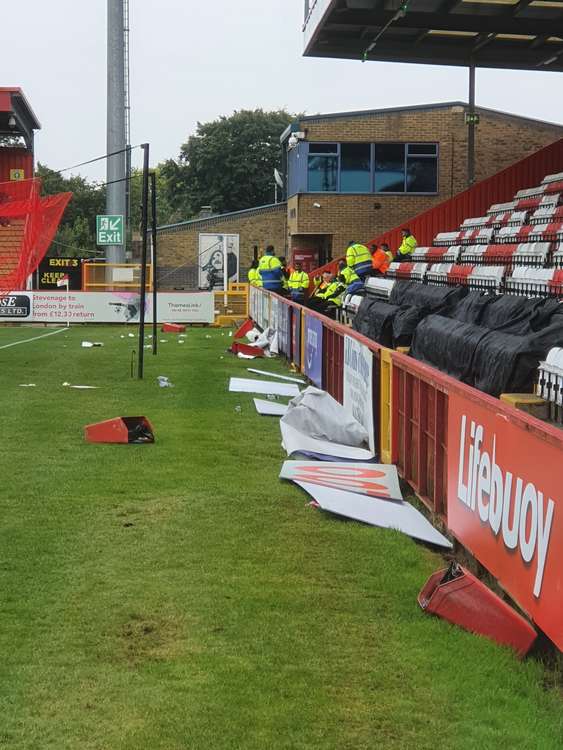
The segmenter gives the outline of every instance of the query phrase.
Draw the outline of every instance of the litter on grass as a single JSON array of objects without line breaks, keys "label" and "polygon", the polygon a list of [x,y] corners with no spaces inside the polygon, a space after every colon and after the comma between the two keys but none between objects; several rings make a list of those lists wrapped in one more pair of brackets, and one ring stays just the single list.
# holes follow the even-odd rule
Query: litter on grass
[{"label": "litter on grass", "polygon": [[166,376],[157,376],[157,381],[159,385],[161,388],[170,387],[174,387],[174,386]]},{"label": "litter on grass", "polygon": [[275,373],[252,368],[247,368],[248,371],[255,374],[263,375],[286,381],[302,384],[306,382],[302,379],[283,375]]},{"label": "litter on grass", "polygon": [[436,529],[432,525],[420,512],[407,502],[393,502],[329,487],[325,487],[305,482],[297,482],[313,499],[323,510],[377,527],[397,530],[416,539],[449,549],[454,545]]},{"label": "litter on grass", "polygon": [[81,345],[83,349],[84,348],[102,347],[104,343],[98,342],[82,341]]},{"label": "litter on grass", "polygon": [[128,337],[133,338],[135,337],[135,334],[131,333],[128,333]]},{"label": "litter on grass", "polygon": [[285,396],[296,396],[300,394],[297,385],[274,382],[232,377],[229,383],[229,391],[234,392],[240,392],[264,394],[273,394]]},{"label": "litter on grass", "polygon": [[19,387],[36,387],[36,384],[34,383],[29,383],[25,384],[19,384]]},{"label": "litter on grass", "polygon": [[289,408],[287,413],[280,421],[280,426],[282,437],[282,445],[288,456],[299,454],[311,456],[323,461],[335,461],[333,460],[368,462],[374,460],[374,454],[367,449],[350,446],[312,437],[299,431],[291,425],[284,422],[289,413]]},{"label": "litter on grass", "polygon": [[64,387],[69,387],[75,389],[84,390],[95,389],[99,388],[97,386],[83,385],[74,385],[72,384],[67,382],[63,382],[62,385]]},{"label": "litter on grass", "polygon": [[258,414],[268,416],[283,416],[286,412],[288,408],[286,404],[283,404],[266,400],[254,398],[254,403]]},{"label": "litter on grass", "polygon": [[403,501],[396,467],[394,465],[367,463],[333,462],[329,464],[313,461],[293,461],[284,461],[279,477],[294,482],[305,482],[384,499],[396,501]]}]

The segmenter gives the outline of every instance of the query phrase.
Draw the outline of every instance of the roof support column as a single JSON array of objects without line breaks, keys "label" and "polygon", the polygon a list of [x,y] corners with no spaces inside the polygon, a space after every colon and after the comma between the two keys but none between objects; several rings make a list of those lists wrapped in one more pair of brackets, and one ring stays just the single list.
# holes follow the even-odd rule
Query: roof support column
[{"label": "roof support column", "polygon": [[475,64],[472,57],[469,67],[469,107],[467,127],[468,127],[467,146],[467,182],[469,188],[475,183],[475,90]]}]

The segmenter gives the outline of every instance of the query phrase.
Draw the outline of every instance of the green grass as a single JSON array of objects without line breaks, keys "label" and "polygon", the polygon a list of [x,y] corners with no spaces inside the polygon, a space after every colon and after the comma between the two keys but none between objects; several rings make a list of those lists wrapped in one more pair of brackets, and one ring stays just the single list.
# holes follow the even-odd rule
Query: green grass
[{"label": "green grass", "polygon": [[[309,507],[306,494],[277,478],[283,457],[277,420],[256,416],[250,395],[227,393],[228,375],[242,374],[248,363],[224,354],[230,340],[219,331],[190,330],[185,345],[168,334],[157,359],[147,352],[145,381],[130,380],[129,371],[134,339],[122,338],[124,328],[73,328],[70,332],[0,351],[0,384],[2,396],[0,591],[0,748],[74,750],[379,749],[562,748],[563,741],[562,704],[555,690],[546,689],[546,672],[534,661],[519,662],[511,652],[420,612],[415,598],[427,576],[442,564],[440,557],[402,535],[336,519]],[[83,425],[116,415],[146,414],[154,425],[157,442],[151,446],[91,445],[82,440]],[[30,329],[0,329],[0,345],[33,334]],[[98,390],[78,391],[60,386],[63,381],[100,386]],[[83,338],[104,341],[103,349],[80,349]],[[158,389],[156,375],[169,376],[174,389]],[[283,362],[266,361],[263,368],[284,372]],[[18,387],[32,381],[36,388]]]}]

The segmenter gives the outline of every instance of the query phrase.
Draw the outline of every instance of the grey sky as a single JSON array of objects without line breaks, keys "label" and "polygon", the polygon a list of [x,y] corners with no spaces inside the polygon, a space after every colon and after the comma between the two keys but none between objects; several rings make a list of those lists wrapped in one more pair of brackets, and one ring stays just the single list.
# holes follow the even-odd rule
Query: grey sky
[{"label": "grey sky", "polygon": [[[310,113],[365,109],[467,98],[467,71],[462,69],[302,58],[303,0],[213,0],[203,3],[192,0],[131,0],[132,142],[150,141],[153,163],[178,154],[180,144],[195,130],[197,121],[206,121],[242,108],[286,109]],[[2,71],[0,85],[18,85],[23,88],[43,126],[37,138],[37,159],[56,169],[105,153],[105,28],[106,0],[29,0],[25,3],[7,4],[3,10]],[[563,122],[563,100],[560,95],[563,79],[562,74],[497,71],[477,71],[477,104],[556,122]],[[81,171],[88,177],[102,178],[105,170],[98,166]]]}]

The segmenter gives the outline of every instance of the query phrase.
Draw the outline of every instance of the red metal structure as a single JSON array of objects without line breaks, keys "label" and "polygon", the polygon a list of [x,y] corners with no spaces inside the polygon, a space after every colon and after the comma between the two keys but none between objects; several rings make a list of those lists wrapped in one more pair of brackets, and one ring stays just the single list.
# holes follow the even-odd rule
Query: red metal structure
[{"label": "red metal structure", "polygon": [[57,230],[64,211],[71,197],[70,193],[41,197],[41,182],[33,177],[34,165],[34,131],[40,128],[40,124],[21,89],[16,87],[0,87],[0,137],[7,139],[8,145],[0,147],[0,294],[25,288],[28,277],[33,273],[46,253]]}]

